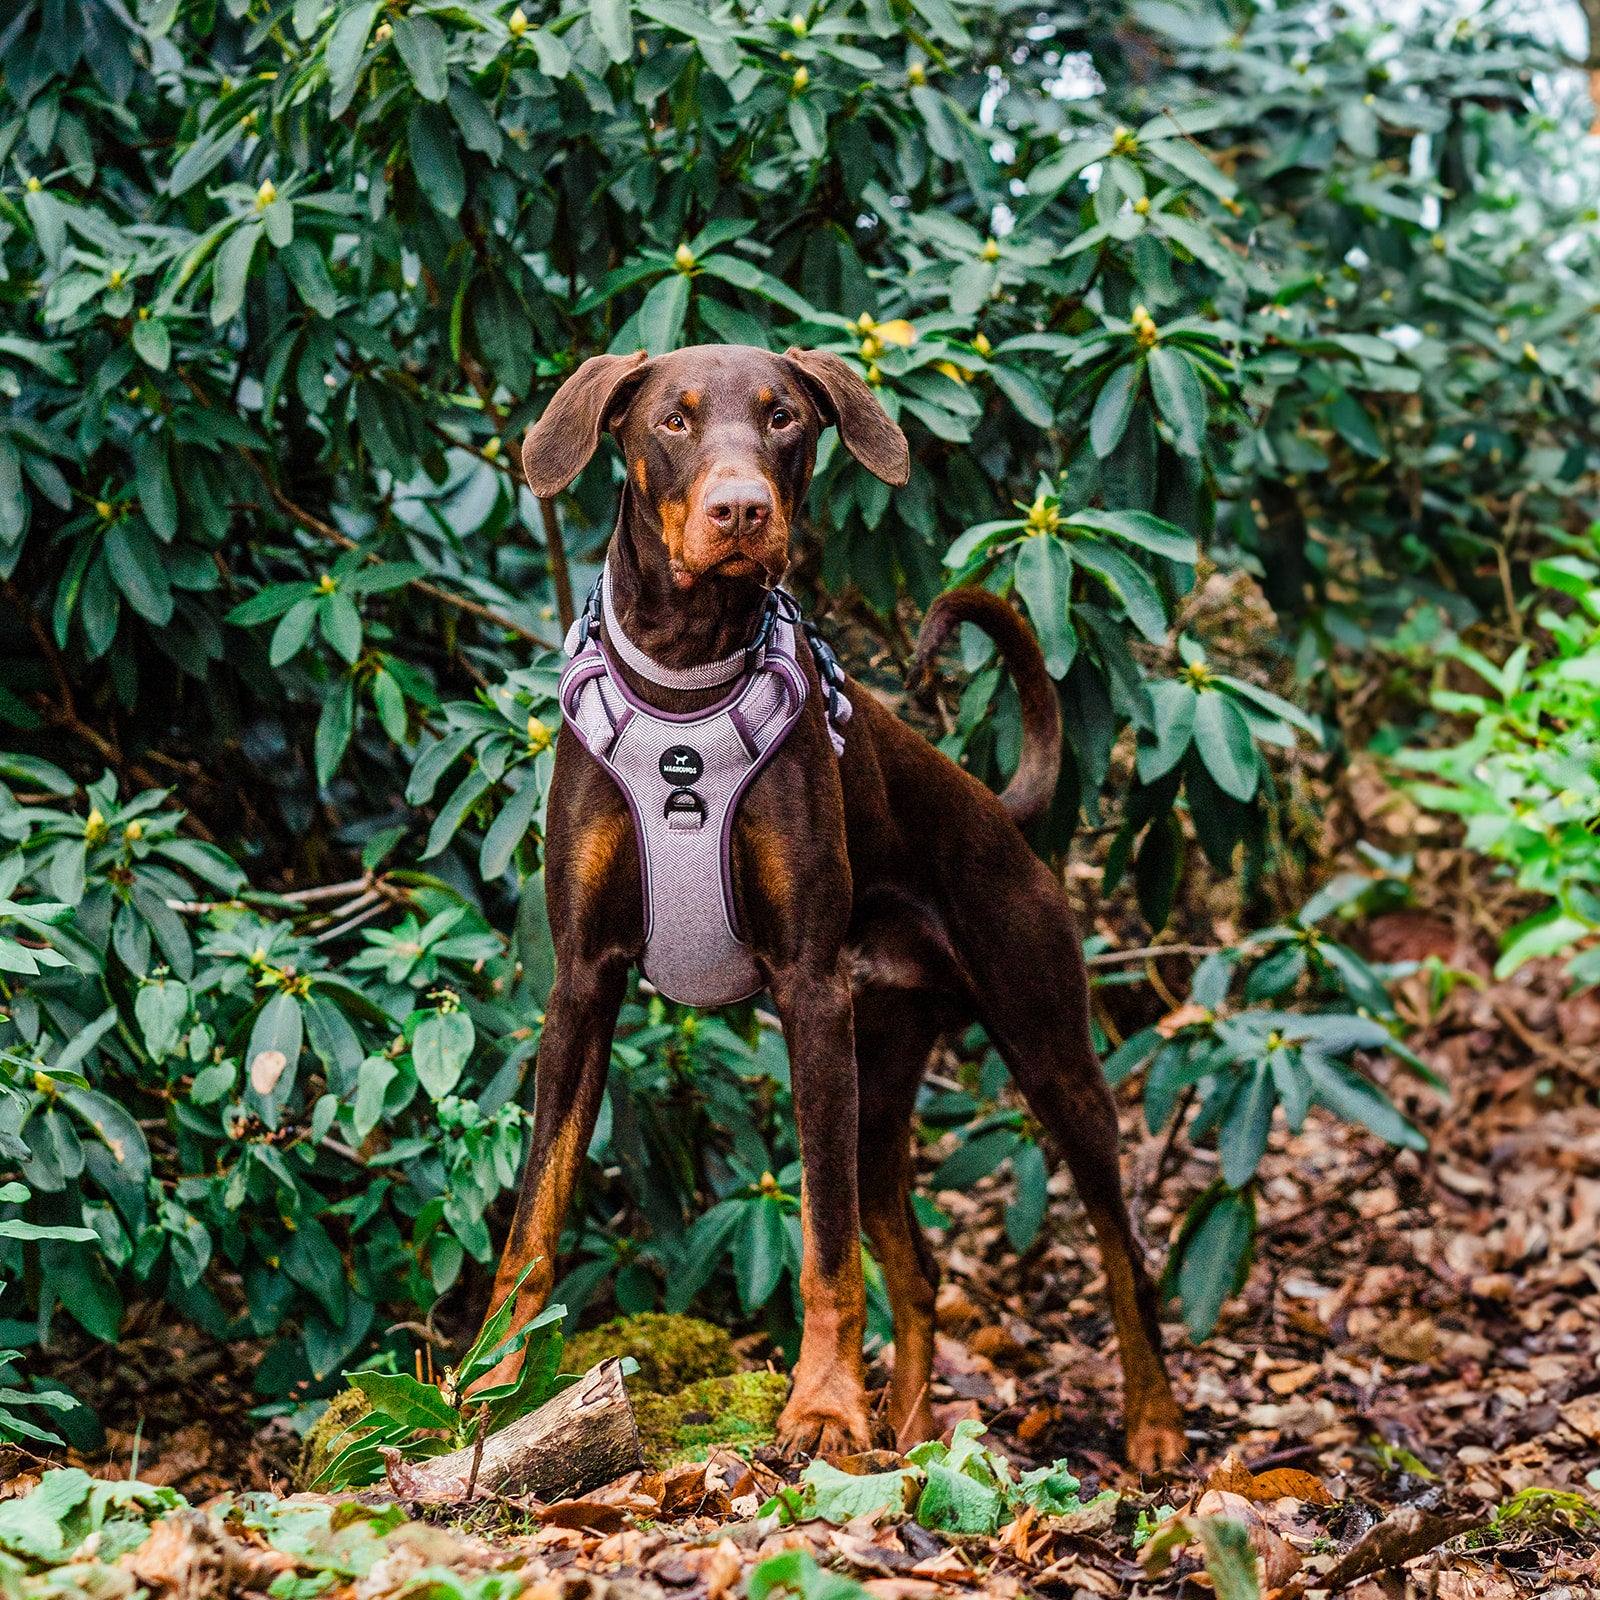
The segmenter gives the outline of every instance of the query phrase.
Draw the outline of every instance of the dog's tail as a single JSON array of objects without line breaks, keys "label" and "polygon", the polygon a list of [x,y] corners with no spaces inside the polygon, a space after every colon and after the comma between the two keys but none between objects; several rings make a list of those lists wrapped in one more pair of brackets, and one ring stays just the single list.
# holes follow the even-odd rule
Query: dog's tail
[{"label": "dog's tail", "polygon": [[956,626],[963,621],[975,624],[994,640],[1017,688],[1022,712],[1023,742],[1019,765],[999,799],[1019,827],[1026,827],[1043,814],[1053,799],[1060,771],[1062,728],[1057,694],[1035,635],[1009,602],[980,588],[969,586],[945,592],[936,598],[924,618],[907,683],[913,687],[921,680]]}]

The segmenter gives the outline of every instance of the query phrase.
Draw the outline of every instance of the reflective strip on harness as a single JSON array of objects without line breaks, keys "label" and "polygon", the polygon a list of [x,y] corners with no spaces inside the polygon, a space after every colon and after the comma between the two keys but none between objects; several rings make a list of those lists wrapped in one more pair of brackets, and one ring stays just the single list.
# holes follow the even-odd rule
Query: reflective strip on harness
[{"label": "reflective strip on harness", "polygon": [[[739,930],[732,889],[731,838],[733,821],[741,796],[801,716],[808,685],[797,658],[798,631],[785,610],[777,615],[759,665],[714,705],[686,716],[663,712],[640,701],[626,684],[607,646],[593,629],[568,643],[576,651],[561,680],[560,697],[565,722],[617,783],[630,807],[640,851],[645,935],[642,971],[654,986],[673,1001],[701,1007],[719,1006],[751,995],[763,987],[760,972]],[[829,726],[840,747],[839,729]]]}]

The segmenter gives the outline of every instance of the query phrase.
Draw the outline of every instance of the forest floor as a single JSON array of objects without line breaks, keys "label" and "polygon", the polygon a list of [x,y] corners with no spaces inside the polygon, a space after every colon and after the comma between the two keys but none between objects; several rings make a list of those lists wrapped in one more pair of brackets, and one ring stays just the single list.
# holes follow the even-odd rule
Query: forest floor
[{"label": "forest floor", "polygon": [[[277,1600],[463,1595],[491,1600],[531,1583],[530,1600],[719,1600],[783,1577],[812,1600],[843,1600],[857,1583],[881,1600],[922,1600],[973,1592],[1101,1597],[1215,1589],[1221,1600],[1340,1589],[1362,1600],[1600,1594],[1600,995],[1569,996],[1557,963],[1530,963],[1505,982],[1490,975],[1497,936],[1518,914],[1505,889],[1449,845],[1447,836],[1358,758],[1322,811],[1326,863],[1357,836],[1414,859],[1411,905],[1349,933],[1377,960],[1441,960],[1454,985],[1423,970],[1400,986],[1412,1044],[1451,1086],[1449,1099],[1397,1075],[1387,1087],[1431,1139],[1426,1155],[1398,1151],[1314,1111],[1299,1136],[1278,1127],[1262,1170],[1260,1247],[1246,1285],[1203,1345],[1168,1327],[1169,1362],[1187,1419],[1190,1463],[1170,1480],[1141,1482],[1121,1464],[1120,1374],[1095,1246],[1064,1172],[1051,1180],[1051,1213],[1036,1245],[1019,1259],[1003,1232],[1008,1177],[935,1197],[953,1222],[942,1238],[935,1412],[946,1428],[971,1417],[1019,1471],[1061,1459],[1080,1480],[1084,1510],[1054,1517],[1028,1509],[992,1537],[932,1534],[900,1515],[782,1525],[759,1509],[801,1467],[760,1450],[752,1467],[725,1453],[706,1465],[627,1480],[575,1506],[402,1507],[429,1520],[387,1532],[366,1552],[326,1558],[329,1537],[280,1539],[270,1515],[238,1509],[242,1490],[287,1492],[298,1440],[249,1416],[259,1344],[214,1345],[143,1310],[117,1347],[78,1345],[34,1363],[64,1376],[104,1419],[108,1450],[80,1464],[100,1477],[126,1477],[137,1438],[139,1476],[215,1509],[208,1519],[165,1525],[120,1564],[145,1589],[190,1600],[268,1589]],[[1145,1130],[1134,1091],[1122,1091],[1125,1185],[1153,1260],[1216,1166],[1215,1154]],[[1243,1575],[1206,1548],[1199,1520],[1213,1512],[1245,1524],[1258,1564]],[[1179,898],[1194,910],[1176,938],[1231,939],[1228,904],[1201,880]],[[65,1568],[29,1581],[31,1594],[127,1600],[115,1585]],[[1150,1560],[1150,1527],[1169,1510],[1196,1521],[1165,1570]],[[1136,921],[1087,899],[1086,922],[1117,944],[1139,943]],[[795,1548],[809,1552],[830,1577],[761,1563]],[[1185,968],[1169,961],[1151,988],[1183,991]],[[0,1490],[13,1497],[36,1481],[31,1471]],[[925,1177],[944,1153],[937,1144],[925,1152]],[[296,1501],[313,1520],[329,1502]]]}]

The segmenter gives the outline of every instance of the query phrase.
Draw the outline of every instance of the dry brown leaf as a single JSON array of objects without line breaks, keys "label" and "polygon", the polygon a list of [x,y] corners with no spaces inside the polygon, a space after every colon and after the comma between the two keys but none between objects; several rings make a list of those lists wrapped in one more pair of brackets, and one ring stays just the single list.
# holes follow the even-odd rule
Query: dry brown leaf
[{"label": "dry brown leaf", "polygon": [[1273,1469],[1261,1474],[1253,1474],[1230,1453],[1206,1479],[1205,1490],[1236,1494],[1247,1500],[1260,1502],[1291,1498],[1315,1505],[1323,1506],[1335,1504],[1335,1498],[1319,1478],[1306,1471],[1290,1468]]},{"label": "dry brown leaf", "polygon": [[1072,1535],[1094,1535],[1105,1531],[1114,1524],[1118,1509],[1117,1499],[1097,1499],[1069,1513],[1048,1518],[1048,1525],[1055,1532]]},{"label": "dry brown leaf", "polygon": [[1363,1534],[1323,1578],[1320,1585],[1335,1591],[1372,1574],[1397,1567],[1480,1524],[1482,1516],[1427,1512],[1412,1506],[1403,1506]]},{"label": "dry brown leaf", "polygon": [[1120,1594],[1121,1586],[1117,1579],[1084,1562],[1075,1555],[1068,1555],[1037,1574],[1031,1581],[1036,1585],[1048,1584],[1075,1591],[1084,1590],[1094,1595],[1112,1597]]},{"label": "dry brown leaf", "polygon": [[1282,1398],[1302,1388],[1319,1376],[1322,1370],[1320,1363],[1309,1363],[1286,1370],[1268,1374],[1267,1383],[1272,1392]]},{"label": "dry brown leaf", "polygon": [[1209,1021],[1212,1013],[1205,1007],[1193,1002],[1189,1002],[1182,1005],[1159,1020],[1156,1024],[1157,1031],[1164,1039],[1171,1039],[1184,1027]]},{"label": "dry brown leaf", "polygon": [[1600,1445],[1600,1394],[1588,1394],[1563,1404],[1559,1409],[1559,1414],[1565,1423],[1585,1438]]},{"label": "dry brown leaf", "polygon": [[708,1600],[718,1600],[737,1583],[743,1573],[743,1556],[738,1546],[730,1539],[723,1539],[714,1548],[700,1569],[700,1578]]},{"label": "dry brown leaf", "polygon": [[[567,1499],[550,1504],[537,1514],[543,1525],[582,1529],[601,1534],[610,1534],[620,1531],[629,1521],[629,1511],[618,1504],[590,1499],[584,1500]],[[655,1501],[643,1500],[645,1506],[654,1508]]]},{"label": "dry brown leaf", "polygon": [[840,1529],[829,1534],[829,1543],[852,1566],[871,1573],[893,1576],[909,1571],[916,1566],[916,1559],[903,1549]]},{"label": "dry brown leaf", "polygon": [[954,1548],[947,1548],[937,1555],[917,1562],[910,1570],[910,1575],[936,1579],[948,1583],[952,1582],[969,1585],[978,1583],[981,1579]]}]

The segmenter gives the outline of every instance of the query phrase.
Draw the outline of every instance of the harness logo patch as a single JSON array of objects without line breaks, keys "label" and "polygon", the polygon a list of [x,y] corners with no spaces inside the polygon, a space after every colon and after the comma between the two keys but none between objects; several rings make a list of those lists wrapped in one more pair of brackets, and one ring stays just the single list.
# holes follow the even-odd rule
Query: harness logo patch
[{"label": "harness logo patch", "polygon": [[703,774],[703,761],[698,752],[685,745],[678,745],[666,750],[660,758],[659,769],[663,779],[676,786],[685,786],[694,784]]}]

